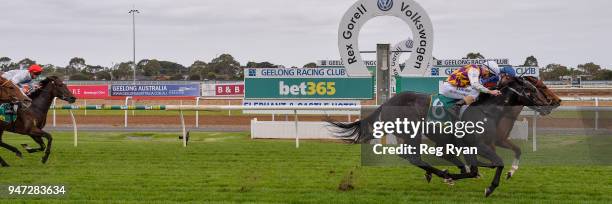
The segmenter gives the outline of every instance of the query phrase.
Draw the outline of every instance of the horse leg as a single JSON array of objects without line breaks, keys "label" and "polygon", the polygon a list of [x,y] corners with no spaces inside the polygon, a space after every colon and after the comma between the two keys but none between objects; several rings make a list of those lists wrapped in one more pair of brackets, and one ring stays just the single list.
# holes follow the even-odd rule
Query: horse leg
[{"label": "horse leg", "polygon": [[52,143],[52,139],[53,141],[51,134],[47,133],[45,136],[47,140],[47,149],[45,151],[45,155],[42,160],[42,163],[46,163],[50,155],[51,151]]},{"label": "horse leg", "polygon": [[400,134],[398,139],[402,140],[402,144],[406,144],[418,148],[415,150],[417,154],[411,154],[401,155],[402,158],[408,160],[411,164],[420,168],[426,171],[425,176],[427,182],[430,182],[432,178],[432,173],[439,177],[446,179],[444,180],[452,179],[447,175],[449,174],[447,170],[441,170],[434,167],[422,160],[419,149],[422,140],[422,136],[420,135],[415,138],[407,139],[403,138],[410,138],[410,135]]},{"label": "horse leg", "polygon": [[490,186],[485,189],[485,197],[486,197],[490,196],[499,185],[501,175],[504,167],[503,160],[491,149],[489,145],[486,145],[482,143],[479,146],[479,154],[491,160],[493,165],[496,166],[496,172],[494,177]]},{"label": "horse leg", "polygon": [[510,149],[513,151],[515,156],[513,161],[511,170],[507,173],[507,175],[506,179],[510,179],[518,169],[519,167],[519,165],[520,157],[522,153],[521,149],[510,141],[511,140],[506,139],[506,140],[499,141],[495,144],[498,145],[500,147]]},{"label": "horse leg", "polygon": [[33,134],[29,135],[39,146],[39,148],[32,148],[30,147],[26,144],[22,144],[22,147],[25,148],[28,153],[33,153],[41,151],[44,151],[46,147],[43,140],[42,139],[42,135],[37,133],[38,134]]},{"label": "horse leg", "polygon": [[2,147],[7,149],[15,153],[17,157],[23,159],[22,153],[15,147],[6,143],[4,143],[2,139],[3,132],[4,131],[0,130],[0,147]]},{"label": "horse leg", "polygon": [[440,157],[449,162],[450,162],[455,165],[459,169],[461,173],[468,173],[469,171],[469,167],[464,164],[459,158],[454,155],[446,154]]},{"label": "horse leg", "polygon": [[[52,138],[52,136],[48,133],[42,130],[38,129],[36,129],[36,130],[32,132],[35,133],[31,135],[33,139],[36,138],[38,138],[34,140],[41,145],[41,152],[43,149],[45,153],[41,160],[41,161],[43,164],[47,162],[48,159],[51,152]],[[47,139],[47,143],[46,148],[42,139],[43,137]]]},{"label": "horse leg", "polygon": [[4,167],[8,167],[11,166],[7,163],[6,162],[1,156],[0,158],[0,166]]},{"label": "horse leg", "polygon": [[448,176],[453,180],[459,180],[469,178],[476,178],[480,176],[478,172],[478,166],[476,161],[475,163],[476,157],[476,155],[464,155],[465,158],[468,165],[463,164],[464,163],[455,156],[451,155],[450,156],[446,156],[450,159],[455,160],[460,162],[464,165],[465,170],[466,171],[459,174],[453,174],[449,173]]},{"label": "horse leg", "polygon": [[[426,171],[425,178],[426,178],[429,183],[430,183],[432,174],[434,174],[439,177],[445,179],[451,179],[447,170],[441,170],[434,167],[422,160],[420,154],[408,154],[403,158],[408,160],[411,164],[416,166]],[[449,182],[448,180],[447,183]]]}]

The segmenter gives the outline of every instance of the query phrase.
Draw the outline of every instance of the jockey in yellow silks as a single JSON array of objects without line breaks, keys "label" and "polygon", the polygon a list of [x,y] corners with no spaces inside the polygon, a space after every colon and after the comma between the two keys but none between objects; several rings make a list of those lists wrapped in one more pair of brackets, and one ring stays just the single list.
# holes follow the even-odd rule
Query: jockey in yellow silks
[{"label": "jockey in yellow silks", "polygon": [[496,96],[501,95],[501,92],[497,90],[490,90],[481,83],[481,78],[488,78],[494,75],[498,75],[500,71],[499,65],[494,61],[488,61],[481,65],[469,64],[471,65],[466,65],[454,71],[443,84],[439,92],[440,94],[453,99],[460,99],[452,109],[458,109],[454,113],[458,113],[458,110],[462,105],[468,105],[474,102],[481,93],[487,93]]}]

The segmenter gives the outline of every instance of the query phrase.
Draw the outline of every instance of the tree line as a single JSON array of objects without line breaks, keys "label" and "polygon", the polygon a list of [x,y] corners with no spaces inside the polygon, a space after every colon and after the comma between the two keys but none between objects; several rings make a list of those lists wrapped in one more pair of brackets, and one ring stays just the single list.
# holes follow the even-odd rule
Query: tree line
[{"label": "tree line", "polygon": [[[194,61],[190,66],[185,66],[175,62],[153,59],[143,59],[136,63],[136,80],[242,80],[244,76],[243,68],[284,68],[284,65],[277,65],[270,62],[255,62],[249,61],[243,67],[231,54],[222,54],[208,62],[198,60]],[[82,57],[74,57],[69,60],[67,65],[61,66],[50,64],[42,64],[44,69],[43,76],[49,76],[53,75],[62,77],[72,80],[132,80],[133,76],[132,61],[121,62],[108,67],[100,65],[89,65]],[[580,77],[584,80],[612,80],[612,70],[604,68],[594,63],[591,62],[579,65],[575,68],[559,64],[549,64],[541,68],[540,72],[540,76],[543,80],[554,81],[570,77]],[[8,57],[0,57],[0,69],[4,71],[23,68],[38,63],[34,60],[27,58],[18,61],[14,61]],[[529,55],[521,66],[535,67],[539,67],[537,58]],[[485,56],[478,52],[470,52],[462,59],[485,59]],[[310,62],[302,67],[317,67],[316,63]]]},{"label": "tree line", "polygon": [[[584,80],[612,80],[612,70],[603,68],[603,67],[592,62],[587,63],[578,65],[577,67],[571,67],[559,64],[554,63],[546,65],[540,69],[540,78],[547,81],[554,81],[572,78],[580,77]],[[532,55],[527,57],[524,62],[521,66],[530,67],[539,67],[537,58]],[[462,59],[486,59],[481,53],[477,52],[470,52]]]},{"label": "tree line", "polygon": [[[175,62],[153,59],[145,59],[141,60],[136,63],[136,80],[241,80],[244,78],[243,68],[275,68],[284,66],[274,64],[270,62],[256,62],[248,61],[244,67],[230,54],[222,54],[208,62],[198,60],[194,61],[190,66],[185,66]],[[26,58],[18,61],[14,61],[8,57],[0,57],[0,68],[3,72],[15,69],[26,68],[33,64],[39,64],[44,68],[43,76],[58,76],[72,80],[133,80],[132,60],[115,64],[111,66],[93,65],[87,64],[86,60],[80,57],[72,57],[65,66],[38,63],[32,59]],[[317,66],[313,63],[310,63],[306,66]]]}]

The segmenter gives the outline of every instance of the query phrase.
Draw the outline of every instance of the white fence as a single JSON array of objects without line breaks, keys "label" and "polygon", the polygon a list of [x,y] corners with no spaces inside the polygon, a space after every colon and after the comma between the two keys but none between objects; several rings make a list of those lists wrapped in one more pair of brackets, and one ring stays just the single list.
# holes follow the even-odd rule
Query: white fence
[{"label": "white fence", "polygon": [[[182,129],[183,146],[187,146],[187,128],[184,119],[183,111],[195,111],[214,110],[218,111],[233,110],[268,110],[272,109],[279,110],[292,110],[294,117],[293,126],[286,123],[258,123],[256,120],[251,122],[261,127],[251,127],[253,131],[257,132],[255,138],[261,138],[263,134],[282,134],[286,138],[292,130],[292,138],[295,138],[296,148],[299,148],[299,143],[300,135],[304,135],[304,137],[316,137],[310,133],[321,134],[320,138],[313,138],[311,139],[331,138],[330,133],[325,126],[319,123],[298,122],[298,110],[313,110],[313,107],[267,107],[263,106],[257,107],[231,106],[216,106],[212,105],[208,106],[198,105],[166,105],[164,110],[171,111],[179,111]],[[612,107],[590,107],[568,106],[562,106],[555,109],[562,111],[593,111],[596,113],[595,118],[595,129],[599,128],[597,124],[599,112],[603,111],[608,112],[612,111]],[[317,107],[316,110],[328,111],[337,110],[351,110],[374,109],[378,107],[373,105],[363,105],[356,107],[347,107],[343,106],[337,107],[332,106],[324,107]],[[534,152],[537,148],[536,119],[538,116],[535,112],[527,109],[520,114],[526,116],[532,116],[533,123],[532,127],[533,145]],[[77,146],[77,128],[75,120],[72,116],[74,130],[74,145]],[[524,131],[517,133],[522,136],[527,135],[524,130],[526,125],[523,120],[520,124],[519,131]],[[77,106],[73,106],[67,109],[81,109]],[[130,109],[129,105],[124,107],[126,110]],[[70,112],[73,117],[72,111]]]}]

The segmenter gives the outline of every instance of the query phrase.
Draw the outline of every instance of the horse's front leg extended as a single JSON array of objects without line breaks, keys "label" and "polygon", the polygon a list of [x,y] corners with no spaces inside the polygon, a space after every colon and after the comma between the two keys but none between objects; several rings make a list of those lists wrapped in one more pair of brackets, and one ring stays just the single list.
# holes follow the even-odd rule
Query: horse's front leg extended
[{"label": "horse's front leg extended", "polygon": [[510,179],[518,169],[519,167],[519,163],[521,155],[521,149],[510,141],[511,140],[505,139],[507,140],[498,141],[496,144],[500,147],[511,149],[514,153],[514,158],[511,169],[510,170],[507,174],[507,175],[506,179]]},{"label": "horse's front leg extended", "polygon": [[[52,141],[52,136],[48,133],[40,129],[37,128],[32,131],[31,131],[29,135],[34,141],[40,145],[40,148],[35,151],[43,151],[43,149],[45,153],[42,159],[42,163],[46,163],[50,154]],[[47,139],[47,143],[45,146],[43,139],[42,140],[43,137]]]},{"label": "horse's front leg extended", "polygon": [[45,153],[41,161],[43,164],[46,163],[49,157],[51,152],[52,142],[52,138],[51,134],[48,133],[43,131],[45,134],[42,136],[45,137],[47,140],[47,146],[45,150]]}]

